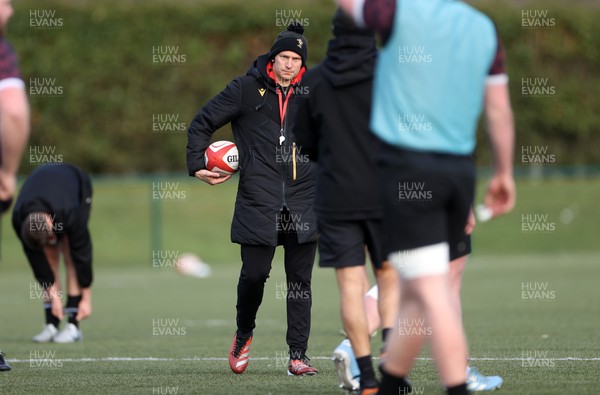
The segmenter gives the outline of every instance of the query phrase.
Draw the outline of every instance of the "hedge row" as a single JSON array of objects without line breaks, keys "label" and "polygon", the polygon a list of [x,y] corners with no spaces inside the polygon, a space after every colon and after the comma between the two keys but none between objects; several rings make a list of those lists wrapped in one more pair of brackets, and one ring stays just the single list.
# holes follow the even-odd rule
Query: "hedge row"
[{"label": "hedge row", "polygon": [[[95,173],[185,172],[185,150],[187,125],[197,110],[234,77],[245,72],[255,56],[267,51],[276,35],[292,19],[300,19],[306,26],[305,34],[309,41],[309,66],[322,60],[330,33],[330,18],[334,7],[331,1],[227,1],[191,2],[47,1],[24,0],[15,3],[16,10],[7,35],[20,56],[22,72],[28,86],[32,108],[32,134],[30,152],[23,158],[23,171],[27,172],[43,161],[55,159],[74,162]],[[548,6],[542,1],[536,6],[528,3],[527,8],[510,7],[502,2],[492,2],[482,7],[497,23],[506,50],[512,97],[518,131],[518,146],[547,146],[557,163],[600,163],[599,117],[600,101],[600,23],[600,11],[596,8]],[[545,95],[524,94],[523,81],[538,81]],[[484,133],[480,131],[479,164],[490,162]],[[225,128],[218,137],[230,139],[230,130]]]}]

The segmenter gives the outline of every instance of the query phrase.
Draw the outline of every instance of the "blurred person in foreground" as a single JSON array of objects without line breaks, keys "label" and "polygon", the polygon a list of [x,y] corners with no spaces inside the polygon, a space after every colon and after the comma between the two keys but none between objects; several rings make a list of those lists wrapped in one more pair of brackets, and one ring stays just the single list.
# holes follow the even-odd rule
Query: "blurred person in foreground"
[{"label": "blurred person in foreground", "polygon": [[374,31],[358,27],[350,18],[338,9],[332,20],[333,37],[329,42],[326,58],[322,63],[310,69],[302,80],[309,93],[301,99],[299,110],[296,115],[296,134],[303,149],[317,164],[317,189],[315,207],[318,217],[319,243],[319,266],[334,269],[340,294],[340,307],[343,326],[348,338],[343,344],[355,352],[356,357],[354,365],[360,378],[358,383],[348,375],[350,359],[339,346],[333,357],[341,388],[358,391],[361,395],[375,393],[378,385],[372,364],[371,345],[363,299],[367,282],[365,266],[367,250],[377,279],[382,291],[379,306],[384,338],[394,324],[397,293],[395,270],[383,258],[380,250],[382,210],[376,177],[372,177],[376,164],[377,138],[369,131],[372,83],[377,53]]},{"label": "blurred person in foreground", "polygon": [[[470,235],[475,226],[475,217],[471,213],[466,227],[464,240],[466,249],[462,251],[451,251],[449,271],[451,298],[454,307],[462,320],[461,293],[463,274],[471,249],[471,239]],[[334,360],[336,364],[338,377],[341,388],[352,390],[359,388],[359,382],[361,375],[352,345],[346,338],[338,346],[334,352]],[[380,301],[378,284],[368,290],[364,296],[364,303],[366,312],[368,333],[372,336],[382,327],[383,340],[384,344],[389,333],[388,326],[380,314],[379,306]],[[479,372],[478,368],[468,365],[467,370],[467,389],[472,392],[492,391],[500,388],[503,383],[502,377],[496,375],[486,376]],[[412,332],[427,330],[427,328],[420,328],[413,325]],[[385,353],[380,354],[380,360],[385,359]],[[397,299],[391,302],[397,304]],[[364,278],[367,283],[369,278]]]},{"label": "blurred person in foreground", "polygon": [[[476,123],[484,106],[494,155],[494,171],[484,201],[495,217],[507,213],[514,207],[516,196],[513,175],[514,128],[503,53],[495,26],[489,18],[461,1],[431,0],[337,0],[344,11],[352,16],[359,26],[368,26],[380,34],[384,43],[380,53],[375,74],[374,97],[370,128],[383,142],[379,158],[379,174],[384,205],[384,254],[398,270],[401,281],[401,294],[396,335],[388,337],[386,359],[381,367],[382,379],[379,395],[410,393],[413,388],[406,379],[425,341],[425,336],[407,331],[407,326],[415,322],[425,322],[430,330],[428,338],[442,383],[449,395],[467,394],[467,347],[460,317],[452,304],[449,276],[450,250],[460,248],[475,189],[475,171],[471,156],[475,146]],[[414,125],[415,119],[431,127],[424,130]]]},{"label": "blurred person in foreground", "polygon": [[[29,137],[29,106],[24,83],[21,77],[16,56],[13,48],[4,37],[6,32],[8,22],[13,14],[13,8],[10,0],[0,0],[0,212],[4,213],[10,208],[16,187],[16,178],[21,158]],[[4,359],[4,355],[0,349],[0,371],[7,371],[12,369]]]},{"label": "blurred person in foreground", "polygon": [[[303,81],[310,94],[301,103],[297,121],[296,134],[305,151],[318,163],[318,174],[316,206],[320,235],[319,246],[321,267],[335,267],[341,294],[341,312],[347,338],[333,352],[340,387],[349,390],[359,390],[365,393],[375,386],[371,361],[369,337],[381,326],[383,343],[394,323],[398,292],[395,272],[388,270],[389,262],[381,263],[380,241],[383,236],[380,232],[382,212],[377,182],[371,175],[376,167],[377,138],[369,131],[372,84],[376,54],[374,34],[370,29],[357,27],[351,18],[338,10],[333,18],[333,38],[329,44],[326,61],[306,72]],[[463,239],[463,249],[451,249],[450,278],[453,304],[461,315],[460,294],[463,272],[471,245],[470,235],[475,225],[474,216],[470,214]],[[474,368],[468,367],[468,388],[473,391],[492,390],[501,387],[502,379],[498,376],[483,376]],[[366,246],[371,255],[378,281],[385,290],[380,297],[377,284],[365,294],[363,284],[368,282],[364,268]],[[356,307],[364,303],[365,310]]]}]

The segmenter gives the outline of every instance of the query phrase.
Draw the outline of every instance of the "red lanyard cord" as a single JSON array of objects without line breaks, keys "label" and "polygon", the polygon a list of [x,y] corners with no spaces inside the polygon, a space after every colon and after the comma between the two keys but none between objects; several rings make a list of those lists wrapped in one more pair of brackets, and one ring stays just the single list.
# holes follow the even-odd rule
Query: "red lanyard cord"
[{"label": "red lanyard cord", "polygon": [[282,95],[281,88],[278,88],[277,90],[279,105],[281,128],[283,130],[284,121],[286,114],[288,102],[293,90],[291,87],[288,87],[288,91],[285,100],[282,104]]}]

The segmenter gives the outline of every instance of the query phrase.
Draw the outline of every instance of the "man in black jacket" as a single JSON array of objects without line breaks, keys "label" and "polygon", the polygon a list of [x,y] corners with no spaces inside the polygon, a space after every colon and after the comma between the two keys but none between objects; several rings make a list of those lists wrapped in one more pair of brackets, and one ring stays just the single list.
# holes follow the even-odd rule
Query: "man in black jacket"
[{"label": "man in black jacket", "polygon": [[[356,27],[350,18],[338,10],[333,18],[333,38],[329,43],[326,60],[306,73],[302,82],[307,86],[308,94],[301,101],[296,121],[296,132],[299,141],[312,160],[318,160],[316,206],[318,217],[320,267],[335,267],[340,296],[342,321],[352,347],[360,372],[360,394],[376,393],[377,383],[373,369],[366,313],[363,302],[366,290],[365,247],[368,251],[382,292],[379,303],[384,339],[394,322],[394,307],[397,302],[396,274],[393,268],[383,261],[379,245],[381,237],[379,229],[382,213],[375,174],[377,138],[369,130],[372,83],[377,52],[373,31]],[[337,348],[334,357],[341,386],[350,390],[357,390],[345,372],[348,367],[350,355],[337,355]]]},{"label": "man in black jacket", "polygon": [[[14,208],[12,221],[14,230],[21,241],[39,287],[31,290],[31,296],[43,298],[46,320],[46,325],[43,331],[32,339],[36,342],[47,342],[70,343],[80,340],[82,336],[79,327],[79,321],[91,315],[92,253],[91,237],[87,226],[91,209],[92,187],[88,175],[74,165],[60,163],[51,163],[39,167],[31,173],[22,187]],[[62,330],[58,332],[59,321],[64,317],[61,302],[62,292],[59,274],[59,260],[62,253],[67,275],[67,299],[65,311],[68,315],[68,322]]]},{"label": "man in black jacket", "polygon": [[287,298],[287,332],[286,339],[290,354],[288,373],[296,375],[312,375],[318,373],[306,356],[310,326],[312,268],[316,249],[316,218],[313,208],[315,182],[312,165],[302,152],[302,148],[296,144],[294,133],[294,116],[297,106],[297,98],[303,91],[300,81],[306,68],[307,46],[302,27],[292,25],[278,35],[269,53],[258,57],[245,75],[235,79],[220,93],[209,101],[194,118],[188,130],[187,161],[189,174],[211,185],[227,181],[230,177],[205,169],[203,157],[213,132],[231,122],[240,160],[240,176],[231,233],[232,242],[240,244],[242,264],[237,290],[237,328],[230,351],[229,361],[232,371],[238,374],[243,373],[247,366],[257,311],[262,301],[265,283],[270,271],[275,249],[278,245],[284,245]]}]

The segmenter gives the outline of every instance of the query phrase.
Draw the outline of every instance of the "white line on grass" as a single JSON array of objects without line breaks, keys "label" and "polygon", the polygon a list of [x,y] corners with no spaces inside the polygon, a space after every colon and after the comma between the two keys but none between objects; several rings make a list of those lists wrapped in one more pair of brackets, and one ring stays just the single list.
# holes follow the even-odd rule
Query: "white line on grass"
[{"label": "white line on grass", "polygon": [[[65,362],[152,362],[195,361],[227,361],[229,358],[215,357],[194,357],[172,358],[142,357],[106,357],[104,358],[51,358]],[[493,358],[484,357],[480,358],[468,358],[473,361],[527,361],[533,358],[522,358],[518,357],[512,358]],[[600,361],[600,357],[590,358],[566,357],[560,358],[545,358],[546,360],[559,361]],[[34,361],[40,361],[40,359],[7,359],[8,362],[15,363],[30,363]],[[272,360],[276,360],[279,358],[261,357],[255,357],[250,359],[267,361]],[[310,359],[319,360],[331,360],[331,357],[319,356]],[[432,358],[416,358],[419,360],[428,361],[432,361]]]}]

